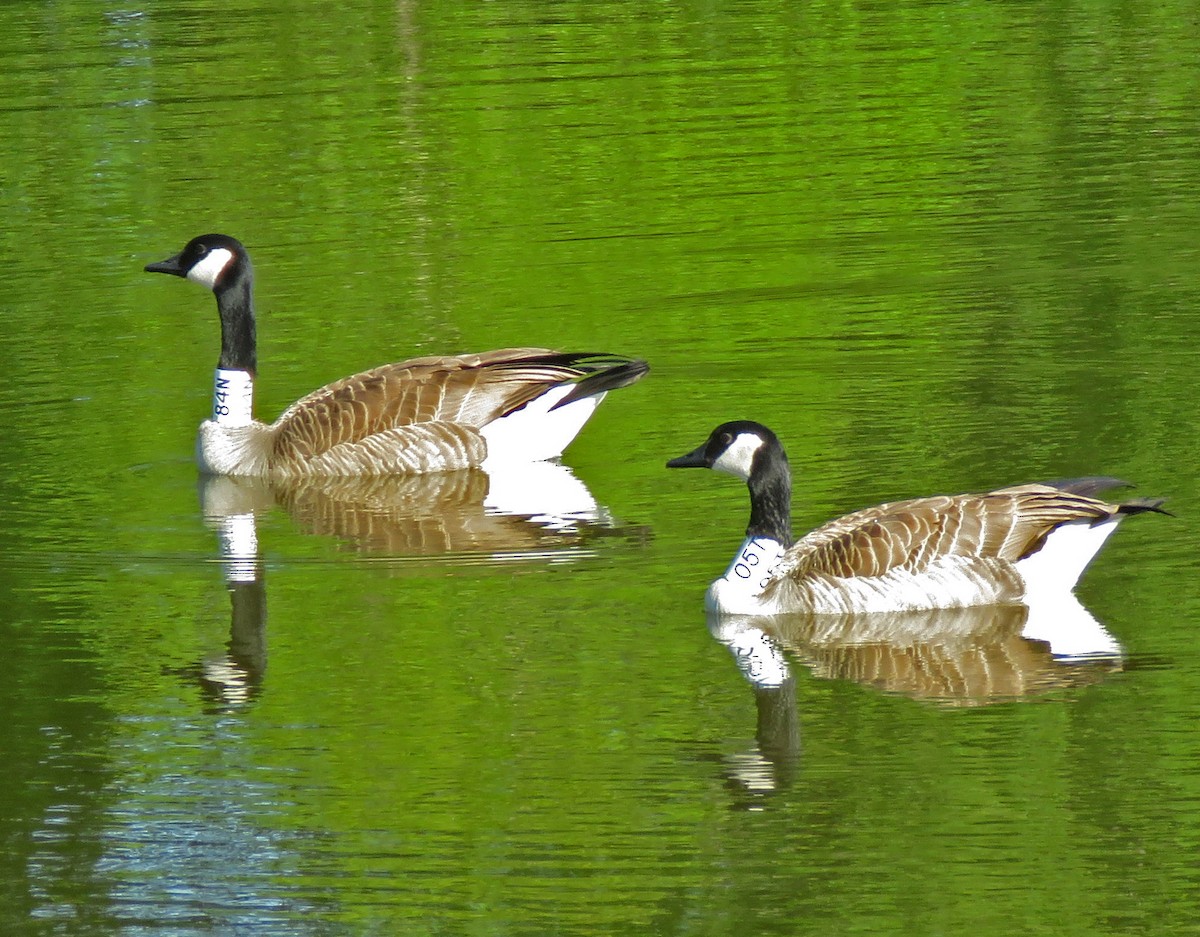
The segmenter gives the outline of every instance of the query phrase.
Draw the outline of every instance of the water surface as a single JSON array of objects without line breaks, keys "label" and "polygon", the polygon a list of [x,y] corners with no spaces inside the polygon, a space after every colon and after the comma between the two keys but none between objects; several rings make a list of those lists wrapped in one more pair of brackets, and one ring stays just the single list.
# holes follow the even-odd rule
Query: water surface
[{"label": "water surface", "polygon": [[[76,2],[0,9],[0,150],[6,381],[0,390],[5,765],[0,816],[4,933],[725,934],[1171,934],[1200,928],[1195,852],[1200,826],[1194,415],[1200,54],[1191,7],[733,3],[728,5],[345,3],[242,0],[232,5],[159,1],[119,9]],[[477,477],[429,500],[410,492],[250,492],[248,502],[214,507],[190,460],[195,427],[207,408],[218,330],[209,295],[140,271],[210,229],[248,243],[258,270],[261,417],[330,379],[407,355],[532,344],[643,355],[654,371],[609,399],[564,460],[593,505],[564,519],[488,504]],[[930,621],[856,640],[831,631],[729,632],[705,620],[701,595],[740,539],[746,495],[730,478],[662,469],[728,418],[764,420],[785,440],[796,472],[796,530],[881,500],[1085,474],[1116,474],[1169,501],[1176,516],[1133,518],[1087,574],[1079,598],[1112,647],[1089,659],[1058,660],[1008,616]],[[258,550],[222,560],[222,517],[252,517]]]}]

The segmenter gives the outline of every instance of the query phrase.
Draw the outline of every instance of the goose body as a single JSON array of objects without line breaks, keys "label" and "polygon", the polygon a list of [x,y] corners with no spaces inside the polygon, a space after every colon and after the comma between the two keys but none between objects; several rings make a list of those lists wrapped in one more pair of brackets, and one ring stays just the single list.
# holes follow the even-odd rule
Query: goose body
[{"label": "goose body", "polygon": [[1161,499],[1137,499],[1111,504],[1092,495],[1120,483],[1114,479],[1094,478],[1054,484],[1026,484],[984,493],[929,497],[877,505],[840,517],[793,542],[790,531],[790,473],[784,449],[770,429],[750,421],[736,421],[718,426],[703,446],[666,464],[670,467],[706,467],[745,479],[751,496],[751,516],[745,540],[724,576],[712,583],[705,598],[709,610],[737,614],[762,615],[795,612],[840,614],[946,608],[1025,602],[1069,594],[1086,567],[1118,524],[1129,514],[1161,510]]},{"label": "goose body", "polygon": [[252,266],[246,249],[234,238],[216,233],[195,238],[177,255],[145,267],[145,271],[182,276],[214,291],[221,323],[221,353],[215,376],[213,414],[200,425],[195,456],[205,474],[273,478],[381,475],[448,471],[501,462],[546,460],[559,457],[609,391],[635,382],[649,370],[644,361],[606,354],[563,353],[541,348],[510,348],[474,354],[420,357],[368,370],[320,388],[291,405],[273,424],[252,419],[253,391],[257,368]]}]

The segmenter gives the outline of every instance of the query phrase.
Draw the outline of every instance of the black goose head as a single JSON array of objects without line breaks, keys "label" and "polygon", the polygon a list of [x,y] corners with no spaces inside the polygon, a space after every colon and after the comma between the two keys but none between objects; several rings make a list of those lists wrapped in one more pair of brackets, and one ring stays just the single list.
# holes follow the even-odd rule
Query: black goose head
[{"label": "black goose head", "polygon": [[790,515],[791,480],[787,456],[776,435],[767,427],[752,421],[732,421],[720,425],[713,430],[706,442],[692,452],[669,461],[667,468],[701,467],[728,473],[747,482],[751,499],[751,516],[747,536],[766,536],[787,546],[791,544]]},{"label": "black goose head", "polygon": [[217,368],[243,370],[255,374],[257,369],[255,320],[253,308],[253,273],[248,253],[239,241],[227,235],[211,234],[194,238],[177,254],[163,261],[146,265],[144,269],[149,272],[170,274],[192,280],[210,289],[215,295],[221,323],[221,353]]},{"label": "black goose head", "polygon": [[194,238],[177,254],[163,261],[146,265],[144,271],[169,274],[189,279],[207,287],[218,294],[247,279],[251,271],[249,256],[242,244],[234,238],[220,234],[209,234]]},{"label": "black goose head", "polygon": [[781,444],[773,432],[762,424],[751,421],[739,420],[722,424],[713,430],[706,442],[692,452],[669,461],[666,467],[675,468],[694,467],[707,468],[728,473],[747,481],[763,467],[766,460],[773,457],[781,457],[787,462]]}]

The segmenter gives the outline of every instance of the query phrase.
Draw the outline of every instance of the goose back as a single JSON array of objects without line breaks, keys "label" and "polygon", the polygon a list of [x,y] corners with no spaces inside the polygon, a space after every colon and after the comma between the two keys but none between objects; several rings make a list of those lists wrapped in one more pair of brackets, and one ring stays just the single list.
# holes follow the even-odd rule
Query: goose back
[{"label": "goose back", "polygon": [[614,365],[612,356],[557,353],[541,348],[513,348],[468,355],[421,357],[382,366],[332,383],[295,402],[271,427],[273,442],[271,456],[272,474],[360,474],[458,469],[481,464],[488,451],[480,428],[520,409],[555,386],[573,382],[580,385]]},{"label": "goose back", "polygon": [[904,608],[954,607],[1022,601],[1031,587],[1023,563],[1042,551],[1055,533],[1067,525],[1090,531],[1090,540],[1068,573],[1058,577],[1068,590],[1123,514],[1158,509],[1159,501],[1141,498],[1114,505],[1071,490],[1069,481],[1062,487],[1040,484],[1021,485],[985,493],[930,497],[876,505],[839,518],[802,537],[783,555],[761,597],[763,604],[833,613]]}]

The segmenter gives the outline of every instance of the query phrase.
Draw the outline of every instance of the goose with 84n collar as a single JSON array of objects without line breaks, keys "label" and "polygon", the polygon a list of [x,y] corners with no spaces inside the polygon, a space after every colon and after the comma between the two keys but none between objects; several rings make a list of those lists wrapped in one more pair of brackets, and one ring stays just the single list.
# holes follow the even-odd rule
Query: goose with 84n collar
[{"label": "goose with 84n collar", "polygon": [[247,251],[235,238],[215,233],[194,238],[177,254],[144,270],[187,278],[214,291],[221,323],[221,353],[215,377],[213,416],[200,425],[196,461],[207,474],[272,478],[385,475],[456,470],[490,464],[541,461],[559,457],[609,391],[637,382],[649,369],[644,361],[608,354],[561,352],[538,348],[512,348],[473,354],[422,357],[374,368],[320,388],[293,404],[270,426],[252,419],[252,397],[257,368],[252,266]]},{"label": "goose with 84n collar", "polygon": [[984,493],[928,497],[873,506],[831,521],[794,542],[789,528],[791,476],[785,451],[773,432],[757,422],[737,421],[719,425],[699,449],[666,463],[670,468],[703,467],[731,474],[747,482],[752,510],[745,538],[725,575],[710,585],[705,602],[710,610],[735,614],[844,613],[949,608],[1020,602],[1069,593],[1104,542],[1126,516],[1147,512],[1164,513],[1161,499],[1138,498],[1110,504],[1093,495],[1124,483],[1115,479],[1097,477],[1045,484],[1026,484]]}]

